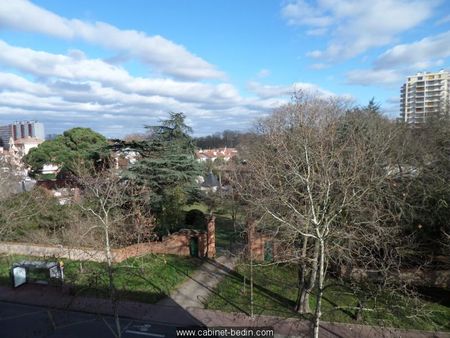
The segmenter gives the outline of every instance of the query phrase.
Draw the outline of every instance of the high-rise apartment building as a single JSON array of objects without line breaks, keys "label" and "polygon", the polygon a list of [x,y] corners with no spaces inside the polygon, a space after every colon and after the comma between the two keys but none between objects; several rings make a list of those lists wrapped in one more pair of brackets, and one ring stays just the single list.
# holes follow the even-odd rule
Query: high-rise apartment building
[{"label": "high-rise apartment building", "polygon": [[431,116],[437,116],[449,113],[450,83],[450,72],[442,70],[435,73],[428,72],[418,73],[414,76],[409,76],[406,83],[401,88],[401,95],[400,99],[401,111],[401,120],[409,124],[416,125],[423,123]]},{"label": "high-rise apartment building", "polygon": [[19,122],[15,122],[8,125],[0,126],[0,145],[8,150],[11,137],[13,141],[17,141],[23,139],[33,138],[44,141],[45,137],[44,125],[42,123],[34,121],[23,121]]}]

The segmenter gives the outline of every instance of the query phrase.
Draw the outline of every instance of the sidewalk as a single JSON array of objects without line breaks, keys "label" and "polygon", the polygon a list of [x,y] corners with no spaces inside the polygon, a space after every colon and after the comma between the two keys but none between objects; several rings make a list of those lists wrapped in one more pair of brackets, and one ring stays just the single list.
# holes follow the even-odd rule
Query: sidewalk
[{"label": "sidewalk", "polygon": [[[288,319],[286,318],[267,316],[256,316],[253,318],[240,313],[226,313],[219,311],[209,310],[194,308],[187,309],[191,314],[205,325],[209,327],[227,326],[254,327],[273,327],[277,337],[311,337],[312,323],[308,321],[292,318]],[[432,332],[413,330],[403,330],[391,328],[375,327],[364,325],[322,322],[321,326],[320,337],[327,338],[376,338],[380,337],[393,338],[450,338],[450,332]]]},{"label": "sidewalk", "polygon": [[234,267],[237,261],[237,257],[222,256],[214,260],[206,260],[188,280],[183,283],[167,297],[158,302],[157,305],[177,305],[185,309],[190,308],[204,308],[204,304],[209,295],[219,283]]}]

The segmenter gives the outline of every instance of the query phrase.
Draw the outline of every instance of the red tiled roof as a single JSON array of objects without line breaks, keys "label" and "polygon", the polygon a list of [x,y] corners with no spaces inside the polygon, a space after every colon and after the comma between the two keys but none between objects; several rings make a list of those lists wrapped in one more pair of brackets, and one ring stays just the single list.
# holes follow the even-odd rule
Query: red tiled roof
[{"label": "red tiled roof", "polygon": [[212,158],[216,158],[220,157],[224,158],[226,157],[230,158],[237,155],[238,151],[234,148],[215,148],[217,149],[212,149],[200,150],[196,152],[196,157],[199,158],[207,158],[205,159]]}]

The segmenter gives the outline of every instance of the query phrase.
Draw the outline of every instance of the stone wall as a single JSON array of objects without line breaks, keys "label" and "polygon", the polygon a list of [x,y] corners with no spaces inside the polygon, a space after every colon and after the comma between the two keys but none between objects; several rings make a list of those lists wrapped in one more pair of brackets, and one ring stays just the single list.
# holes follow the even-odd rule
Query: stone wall
[{"label": "stone wall", "polygon": [[[120,262],[129,258],[150,254],[170,254],[184,256],[190,256],[190,241],[192,237],[198,238],[198,251],[199,257],[214,257],[215,253],[215,241],[213,235],[202,232],[191,230],[184,230],[166,237],[162,241],[148,242],[129,246],[112,250],[113,260],[116,262]],[[102,262],[106,260],[106,256],[104,251],[91,248],[82,248],[32,244],[28,243],[0,242],[0,253],[40,257],[54,257],[74,260]],[[214,220],[210,220],[211,225],[207,228],[215,231]]]},{"label": "stone wall", "polygon": [[[265,250],[269,242],[273,261],[288,261],[295,256],[288,248],[284,248],[282,243],[265,234],[261,233],[256,230],[256,222],[250,219],[247,223],[247,258],[256,261],[264,261],[265,257]],[[442,288],[450,290],[450,270],[401,269],[401,271],[391,275],[393,278],[404,281],[413,285],[431,287]],[[368,279],[376,281],[381,279],[381,275],[376,271],[372,271],[360,268],[355,268],[349,269],[344,266],[340,266],[337,270],[340,276],[355,279],[355,280]],[[439,260],[448,264],[446,257],[439,257]]]},{"label": "stone wall", "polygon": [[[403,269],[400,271],[391,273],[390,277],[413,285],[420,286],[441,288],[450,290],[450,270],[441,270],[419,269]],[[379,271],[369,270],[354,267],[350,269],[349,267],[341,266],[338,271],[341,276],[359,281],[359,280],[368,279],[375,281],[380,281],[384,278]]]},{"label": "stone wall", "polygon": [[2,242],[0,245],[0,253],[7,254],[12,254],[41,257],[55,257],[73,260],[94,261],[105,261],[105,254],[103,251],[95,250],[88,248],[71,248],[60,246],[39,245],[27,243]]}]

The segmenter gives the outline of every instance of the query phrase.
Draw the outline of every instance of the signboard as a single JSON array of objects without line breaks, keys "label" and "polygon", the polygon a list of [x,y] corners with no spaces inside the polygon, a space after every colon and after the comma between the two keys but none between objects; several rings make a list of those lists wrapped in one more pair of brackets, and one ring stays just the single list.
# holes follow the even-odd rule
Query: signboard
[{"label": "signboard", "polygon": [[17,287],[26,283],[26,269],[22,267],[15,267],[11,270],[13,270],[13,281],[14,287]]}]

